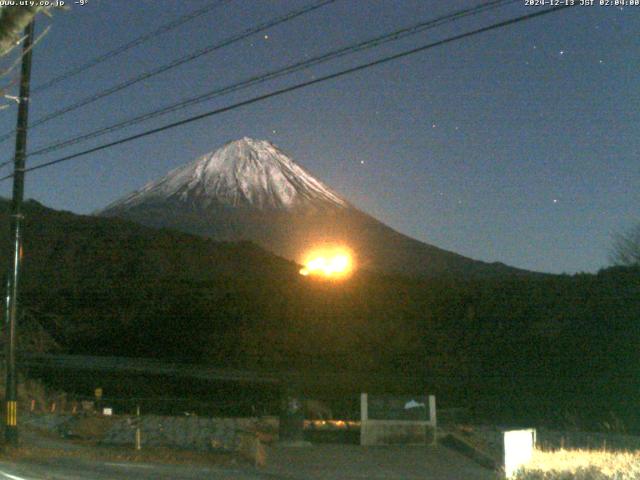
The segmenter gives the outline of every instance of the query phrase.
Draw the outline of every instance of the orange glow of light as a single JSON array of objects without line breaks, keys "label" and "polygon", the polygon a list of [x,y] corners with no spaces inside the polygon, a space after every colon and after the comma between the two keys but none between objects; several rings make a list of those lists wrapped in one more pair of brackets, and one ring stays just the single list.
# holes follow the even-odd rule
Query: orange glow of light
[{"label": "orange glow of light", "polygon": [[343,278],[351,273],[353,269],[353,261],[351,253],[345,249],[336,249],[332,250],[314,251],[307,255],[303,263],[304,267],[300,270],[300,274],[304,276],[315,275],[328,278]]}]

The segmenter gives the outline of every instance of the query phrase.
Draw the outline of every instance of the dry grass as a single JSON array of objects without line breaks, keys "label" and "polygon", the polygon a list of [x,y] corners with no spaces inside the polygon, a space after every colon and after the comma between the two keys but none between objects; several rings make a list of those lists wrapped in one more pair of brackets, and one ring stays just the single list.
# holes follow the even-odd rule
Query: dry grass
[{"label": "dry grass", "polygon": [[519,480],[557,480],[561,479],[604,480],[631,480],[640,479],[640,452],[614,452],[602,450],[562,450],[548,451],[534,450],[533,457],[530,463],[515,477]]},{"label": "dry grass", "polygon": [[264,467],[267,463],[267,451],[259,436],[251,433],[247,433],[240,436],[239,456],[244,459],[252,463],[256,467]]}]

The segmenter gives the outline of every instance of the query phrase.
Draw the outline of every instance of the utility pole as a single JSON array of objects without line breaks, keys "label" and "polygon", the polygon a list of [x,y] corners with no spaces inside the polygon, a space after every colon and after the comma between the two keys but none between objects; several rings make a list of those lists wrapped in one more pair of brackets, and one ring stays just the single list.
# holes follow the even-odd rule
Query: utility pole
[{"label": "utility pole", "polygon": [[11,445],[18,445],[17,408],[16,344],[16,326],[18,306],[18,288],[22,256],[22,205],[24,194],[24,182],[28,119],[28,113],[34,21],[32,20],[25,29],[25,36],[23,44],[18,114],[17,120],[13,183],[13,191],[11,209],[11,236],[13,243],[13,253],[7,280],[6,315],[6,350],[5,419],[5,442]]}]

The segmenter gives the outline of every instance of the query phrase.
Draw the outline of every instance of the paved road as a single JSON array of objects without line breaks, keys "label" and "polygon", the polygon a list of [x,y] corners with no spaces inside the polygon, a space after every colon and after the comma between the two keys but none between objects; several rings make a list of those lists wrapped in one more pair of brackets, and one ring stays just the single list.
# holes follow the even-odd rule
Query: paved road
[{"label": "paved road", "polygon": [[36,462],[12,463],[0,462],[0,480],[120,480],[124,479],[147,480],[258,480],[266,478],[252,469],[234,469],[176,465],[165,465],[121,462],[103,462],[91,461],[69,458]]},{"label": "paved road", "polygon": [[249,467],[228,468],[91,461],[75,458],[63,458],[52,460],[20,463],[0,462],[0,480],[116,480],[133,478],[139,480],[332,480],[378,479],[383,480],[496,480],[495,473],[479,466],[462,455],[443,447],[363,447],[352,445],[316,445],[305,448],[288,448],[278,447],[270,449],[268,466],[260,471]]},{"label": "paved road", "polygon": [[353,480],[360,479],[399,480],[494,480],[498,478],[494,472],[484,468],[462,455],[445,447],[415,446],[389,446],[367,447],[356,445],[315,445],[307,448],[275,448],[271,450],[266,471],[282,478],[324,480]]}]

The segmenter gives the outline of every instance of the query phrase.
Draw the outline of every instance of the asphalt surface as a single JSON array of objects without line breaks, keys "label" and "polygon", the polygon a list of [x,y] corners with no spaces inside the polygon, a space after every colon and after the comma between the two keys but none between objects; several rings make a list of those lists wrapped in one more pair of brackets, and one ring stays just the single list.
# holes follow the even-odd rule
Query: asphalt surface
[{"label": "asphalt surface", "polygon": [[93,461],[80,458],[67,457],[50,460],[15,462],[0,462],[0,480],[117,480],[121,479],[150,480],[225,480],[229,479],[242,480],[352,480],[361,479],[400,480],[492,480],[498,478],[495,472],[484,468],[454,451],[443,447],[412,447],[404,446],[382,447],[363,447],[355,445],[315,445],[308,447],[275,447],[270,449],[267,467],[258,469],[243,465],[234,468],[123,462]]},{"label": "asphalt surface", "polygon": [[35,462],[31,461],[27,462],[13,463],[0,462],[0,480],[118,480],[125,479],[148,480],[233,480],[255,480],[265,478],[259,474],[248,469],[231,469],[194,466],[146,464],[142,463],[116,462],[99,462],[68,458]]},{"label": "asphalt surface", "polygon": [[326,444],[313,446],[306,448],[272,448],[269,453],[266,471],[276,475],[274,478],[337,480],[373,479],[386,480],[494,480],[498,478],[494,471],[484,468],[457,452],[442,446],[369,446]]}]

